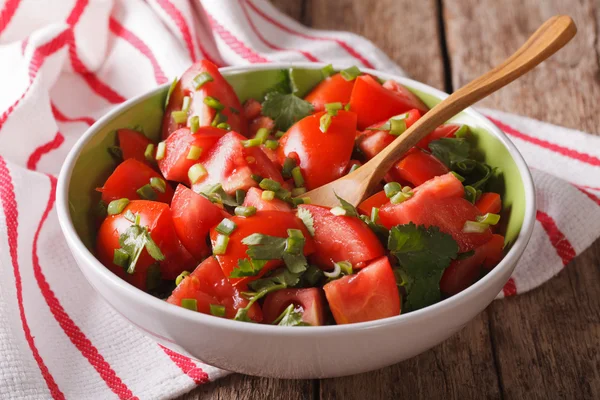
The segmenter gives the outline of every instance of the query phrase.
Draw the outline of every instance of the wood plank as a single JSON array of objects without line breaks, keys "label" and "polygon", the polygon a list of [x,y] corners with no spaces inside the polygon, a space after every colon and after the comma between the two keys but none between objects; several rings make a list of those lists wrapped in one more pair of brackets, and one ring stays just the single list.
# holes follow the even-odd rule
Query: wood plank
[{"label": "wood plank", "polygon": [[[479,398],[499,398],[499,390],[489,335],[487,314],[483,313],[456,336],[428,352],[405,362],[377,371],[350,377],[324,380],[320,381],[320,391],[322,399],[411,398],[425,399],[438,398],[456,399]],[[436,1],[382,0],[375,2],[344,0],[329,1],[325,0],[313,0],[308,2],[304,19],[317,28],[350,31],[364,36],[371,40],[407,71],[411,77],[442,89],[444,85],[444,69],[438,35],[437,6]],[[400,331],[398,340],[402,340]]]},{"label": "wood plank", "polygon": [[444,89],[444,70],[441,56],[437,25],[437,11],[436,0],[409,1],[405,0],[387,0],[367,1],[345,0],[308,0],[304,17],[305,23],[319,29],[349,31],[364,36],[386,52],[388,56],[405,70],[410,77],[440,89]]},{"label": "wood plank", "polygon": [[[597,77],[600,66],[597,25],[599,9],[595,0],[583,0],[577,3],[558,0],[540,2],[536,0],[481,0],[475,3],[467,0],[444,0],[446,8],[445,16],[454,87],[459,87],[498,63],[524,42],[529,34],[547,18],[557,13],[567,13],[573,17],[579,28],[578,36],[564,49],[531,73],[481,103],[485,106],[496,108],[591,132],[600,132],[600,116],[597,111],[597,100],[600,95],[600,84]],[[500,370],[500,381],[503,397],[507,399],[522,399],[572,398],[583,399],[600,398],[600,354],[597,347],[600,342],[600,289],[597,284],[600,280],[600,240],[593,245],[556,277],[536,290],[501,302],[496,302],[488,309],[495,354]]]}]

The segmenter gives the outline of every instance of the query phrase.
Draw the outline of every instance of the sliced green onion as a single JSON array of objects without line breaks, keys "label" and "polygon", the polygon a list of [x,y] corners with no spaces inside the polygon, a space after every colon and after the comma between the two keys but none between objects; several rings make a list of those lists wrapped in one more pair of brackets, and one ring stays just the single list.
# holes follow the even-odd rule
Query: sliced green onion
[{"label": "sliced green onion", "polygon": [[344,110],[346,111],[350,111],[350,103],[348,103],[344,106]]},{"label": "sliced green onion", "polygon": [[325,110],[329,112],[332,111],[337,111],[342,109],[343,108],[343,104],[340,102],[335,102],[333,103],[329,103],[325,104]]},{"label": "sliced green onion", "polygon": [[217,99],[213,97],[209,96],[207,96],[203,99],[203,103],[210,107],[211,108],[216,110],[219,111],[223,110],[224,108],[223,104]]},{"label": "sliced green onion", "polygon": [[459,174],[454,171],[450,171],[450,173],[454,175],[460,182],[464,182],[465,180],[465,178]]},{"label": "sliced green onion", "polygon": [[226,116],[220,112],[216,112],[211,124],[212,127],[216,127],[220,124],[226,122],[227,122],[227,116]]},{"label": "sliced green onion", "polygon": [[284,136],[286,132],[282,131],[278,131],[275,133],[275,137],[278,139],[279,139]]},{"label": "sliced green onion", "polygon": [[179,124],[184,123],[187,121],[187,112],[185,111],[172,111],[171,114],[171,116],[175,123]]},{"label": "sliced green onion", "polygon": [[371,221],[374,223],[376,223],[378,219],[379,213],[379,208],[375,207],[373,207],[371,211]]},{"label": "sliced green onion", "polygon": [[470,131],[468,126],[467,125],[463,125],[455,132],[454,136],[457,138],[464,138],[468,136]]},{"label": "sliced green onion", "polygon": [[189,271],[183,271],[182,273],[178,275],[175,281],[177,287],[188,275],[189,277],[190,273]]},{"label": "sliced green onion", "polygon": [[156,160],[160,160],[164,158],[166,154],[166,143],[164,142],[158,142],[156,154],[155,156]]},{"label": "sliced green onion", "polygon": [[276,192],[281,188],[281,184],[278,182],[271,179],[265,178],[260,182],[259,187],[264,190],[269,190],[275,192]]},{"label": "sliced green onion", "polygon": [[350,169],[348,173],[351,173],[358,169],[361,165],[360,163],[354,163]]},{"label": "sliced green onion", "polygon": [[159,177],[153,177],[151,178],[150,179],[150,186],[155,190],[160,193],[165,193],[166,189],[166,181]]},{"label": "sliced green onion", "polygon": [[203,149],[200,147],[193,145],[192,145],[186,157],[189,160],[198,160],[200,157],[202,153]]},{"label": "sliced green onion", "polygon": [[341,71],[340,72],[341,76],[347,81],[351,81],[355,79],[362,74],[358,67],[354,66],[352,66],[348,68]]},{"label": "sliced green onion", "polygon": [[332,64],[329,64],[327,65],[321,69],[321,73],[322,72],[324,77],[327,78],[334,74],[335,72],[334,68],[333,68]]},{"label": "sliced green onion", "polygon": [[193,83],[195,91],[196,90],[200,89],[205,83],[211,82],[214,80],[212,76],[207,72],[202,72],[193,78]]},{"label": "sliced green onion", "polygon": [[188,121],[189,123],[189,127],[192,134],[196,133],[198,131],[199,127],[199,118],[197,115],[193,115],[195,116],[190,117]]},{"label": "sliced green onion", "polygon": [[291,195],[294,197],[300,196],[306,193],[306,191],[307,191],[305,187],[301,187],[297,188],[293,188],[291,192]]},{"label": "sliced green onion", "polygon": [[406,194],[409,194],[411,197],[413,194],[412,188],[408,186],[404,186],[402,189],[402,192]]},{"label": "sliced green onion", "polygon": [[333,215],[339,216],[343,216],[346,215],[346,210],[343,208],[339,206],[335,206],[337,207],[333,207],[330,211]]},{"label": "sliced green onion", "polygon": [[214,316],[220,317],[224,317],[226,313],[226,309],[225,306],[216,304],[210,304],[210,313]]},{"label": "sliced green onion", "polygon": [[136,192],[142,199],[147,200],[156,200],[157,196],[157,194],[149,183],[145,185],[136,190]]},{"label": "sliced green onion", "polygon": [[268,137],[270,133],[268,129],[264,128],[259,128],[255,136],[255,138],[261,140],[261,144],[262,142],[263,144]]},{"label": "sliced green onion", "polygon": [[296,166],[297,165],[296,161],[292,158],[286,157],[283,164],[282,170],[282,174],[283,178],[288,179],[292,177],[292,171]]},{"label": "sliced green onion", "polygon": [[262,200],[270,201],[274,199],[275,197],[275,192],[268,190],[266,190],[262,192],[261,197]]},{"label": "sliced green onion", "polygon": [[113,261],[113,263],[121,267],[125,268],[128,266],[130,255],[129,257],[129,253],[124,250],[120,248],[114,250]]},{"label": "sliced green onion", "polygon": [[171,95],[174,89],[177,84],[178,80],[178,79],[176,76],[171,84],[168,90],[168,92],[165,101],[164,108],[166,109],[168,105]]},{"label": "sliced green onion", "polygon": [[391,119],[389,120],[390,124],[390,128],[389,133],[390,134],[394,136],[398,136],[405,132],[407,128],[405,119]]},{"label": "sliced green onion", "polygon": [[149,161],[154,161],[154,152],[155,146],[153,143],[149,143],[146,148],[144,153],[144,157]]},{"label": "sliced green onion", "polygon": [[229,236],[236,228],[238,226],[231,220],[227,218],[224,218],[217,226],[215,229],[218,233]]},{"label": "sliced green onion", "polygon": [[327,277],[333,279],[337,278],[340,276],[341,272],[341,266],[338,264],[340,263],[334,263],[334,270],[330,272],[324,271],[323,274]]},{"label": "sliced green onion", "polygon": [[282,188],[275,192],[275,197],[286,202],[291,200],[291,192],[285,189]]},{"label": "sliced green onion", "polygon": [[291,199],[292,204],[295,206],[302,205],[300,204],[305,204],[303,198],[295,197]]},{"label": "sliced green onion", "polygon": [[276,140],[266,140],[265,143],[265,147],[269,148],[267,149],[276,150],[279,146],[279,142]]},{"label": "sliced green onion", "polygon": [[184,308],[194,311],[198,311],[197,306],[197,301],[198,300],[194,299],[185,298],[181,300],[181,306]]},{"label": "sliced green onion", "polygon": [[213,254],[216,255],[221,255],[226,253],[227,247],[229,240],[229,236],[218,234],[216,238],[214,247],[213,248]]},{"label": "sliced green onion", "polygon": [[111,201],[107,207],[107,211],[108,215],[113,215],[120,214],[126,207],[129,203],[129,199],[125,198],[121,198],[121,199]]},{"label": "sliced green onion", "polygon": [[187,113],[189,110],[190,105],[191,103],[191,99],[189,96],[185,96],[183,99],[181,112],[182,111],[183,111]]},{"label": "sliced green onion", "polygon": [[[289,237],[286,239],[285,252],[291,254],[302,254],[305,242],[305,238],[300,230],[292,229],[288,229],[288,233]],[[290,232],[294,230],[296,232]]]},{"label": "sliced green onion", "polygon": [[390,198],[390,202],[393,204],[399,204],[407,200],[412,197],[412,193],[407,193],[400,191],[402,192],[399,192]]},{"label": "sliced green onion", "polygon": [[241,204],[244,202],[246,195],[246,191],[242,189],[237,189],[235,193],[236,203]]},{"label": "sliced green onion", "polygon": [[462,231],[466,233],[482,233],[486,231],[489,227],[489,225],[485,223],[473,221],[466,221],[463,227]]},{"label": "sliced green onion", "polygon": [[330,114],[326,113],[327,114],[323,114],[320,119],[320,128],[321,132],[326,133],[330,126],[332,121],[332,117]]},{"label": "sliced green onion", "polygon": [[188,177],[192,185],[193,184],[197,182],[202,178],[207,175],[207,172],[203,165],[198,163],[191,166],[188,171]]},{"label": "sliced green onion", "polygon": [[237,206],[234,211],[235,215],[239,216],[248,217],[252,216],[252,215],[256,214],[257,209],[253,206]]},{"label": "sliced green onion", "polygon": [[231,130],[231,128],[229,124],[225,122],[220,122],[216,127],[220,129],[229,130]]},{"label": "sliced green onion", "polygon": [[491,213],[487,213],[485,214],[477,217],[477,222],[484,223],[490,225],[496,225],[500,220],[500,215],[498,214]]},{"label": "sliced green onion", "polygon": [[109,146],[107,150],[109,153],[115,160],[120,161],[123,159],[123,155],[122,150],[120,147],[116,146]]},{"label": "sliced green onion", "polygon": [[402,187],[399,183],[395,182],[390,182],[384,185],[384,191],[387,198],[391,198],[398,193],[402,191]]},{"label": "sliced green onion", "polygon": [[251,138],[253,139],[241,140],[241,144],[246,148],[261,146],[262,142],[260,139],[256,138]]},{"label": "sliced green onion", "polygon": [[347,275],[351,275],[353,272],[353,268],[352,264],[348,261],[342,261],[335,263],[338,264],[340,267],[341,272]]},{"label": "sliced green onion", "polygon": [[303,204],[312,204],[312,202],[310,198],[311,197],[303,197],[302,200],[303,200]]},{"label": "sliced green onion", "polygon": [[251,178],[258,183],[260,183],[263,179],[260,175],[256,174],[251,174]]},{"label": "sliced green onion", "polygon": [[303,187],[305,181],[301,170],[298,166],[292,169],[292,177],[294,181],[296,187]]},{"label": "sliced green onion", "polygon": [[477,196],[477,190],[471,186],[468,185],[464,187],[465,193],[465,198],[474,204],[476,200]]}]

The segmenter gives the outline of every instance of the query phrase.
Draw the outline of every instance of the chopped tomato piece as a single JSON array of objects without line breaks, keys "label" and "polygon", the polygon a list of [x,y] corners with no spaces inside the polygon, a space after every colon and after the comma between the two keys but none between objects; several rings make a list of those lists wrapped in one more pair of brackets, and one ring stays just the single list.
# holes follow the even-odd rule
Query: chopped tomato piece
[{"label": "chopped tomato piece", "polygon": [[[164,158],[158,161],[159,168],[166,179],[183,183],[189,183],[188,172],[189,168],[201,160],[223,135],[227,133],[225,130],[211,127],[200,127],[196,133],[192,134],[189,128],[182,128],[172,133],[165,141],[166,149]],[[200,149],[200,159],[189,159],[188,156],[193,145]]]},{"label": "chopped tomato piece", "polygon": [[[247,306],[248,300],[243,297],[238,289],[231,285],[224,275],[217,260],[213,257],[209,257],[196,267],[194,271],[188,276],[182,280],[166,301],[180,307],[183,299],[191,299],[196,300],[197,307],[197,311],[206,314],[211,314],[210,309],[210,305],[225,306],[225,313],[224,317],[231,319],[236,316],[237,310]],[[256,322],[261,322],[263,318],[261,310],[256,302],[248,309],[248,317]]]},{"label": "chopped tomato piece", "polygon": [[423,113],[428,112],[429,108],[421,99],[407,88],[399,83],[393,80],[388,80],[383,83],[383,87],[397,94],[401,97],[408,103],[414,104],[416,109],[420,110]]},{"label": "chopped tomato piece", "polygon": [[121,149],[124,160],[130,159],[134,159],[147,164],[149,163],[145,156],[145,152],[148,145],[153,142],[140,132],[130,129],[117,129],[117,135],[120,149]]},{"label": "chopped tomato piece", "polygon": [[380,191],[371,196],[359,204],[357,208],[360,213],[364,215],[370,216],[372,211],[373,207],[379,208],[383,205],[389,202],[389,200],[386,195],[384,191]]},{"label": "chopped tomato piece", "polygon": [[157,262],[143,249],[133,274],[126,273],[125,269],[113,263],[114,251],[120,247],[119,238],[133,223],[125,218],[125,213],[129,211],[140,216],[140,225],[147,228],[151,237],[165,256],[165,260],[160,262],[161,275],[163,279],[174,279],[183,271],[192,267],[196,262],[183,246],[175,233],[170,210],[167,204],[158,202],[141,200],[134,200],[129,203],[122,213],[108,216],[101,225],[97,236],[96,247],[99,260],[114,273],[142,290],[148,289],[148,274],[150,266]]},{"label": "chopped tomato piece", "polygon": [[[238,265],[239,260],[248,258],[246,252],[249,247],[242,243],[243,239],[252,234],[257,233],[284,238],[288,237],[287,229],[301,229],[305,238],[304,254],[309,255],[313,253],[315,249],[314,242],[310,236],[303,223],[293,213],[280,211],[259,211],[251,217],[240,217],[236,216],[228,218],[237,225],[234,231],[230,234],[228,243],[225,254],[220,255],[216,255],[224,274],[230,281],[235,286],[247,283],[260,277],[269,271],[281,265],[283,261],[277,260],[272,260],[268,262],[256,276],[240,278],[230,278],[231,273]],[[214,248],[216,238],[218,234],[214,227],[210,233],[211,240]]]},{"label": "chopped tomato piece", "polygon": [[414,186],[418,186],[437,176],[444,175],[449,172],[448,168],[438,159],[434,156],[423,151],[417,148],[412,148],[390,171],[390,175],[394,181],[405,181],[410,183]]},{"label": "chopped tomato piece", "polygon": [[436,177],[414,188],[413,191],[415,195],[419,194],[419,196],[431,195],[437,198],[458,197],[464,197],[464,188],[461,182],[452,174],[448,173],[448,174]]},{"label": "chopped tomato piece", "polygon": [[278,151],[279,162],[282,166],[286,157],[297,157],[305,182],[306,189],[311,190],[328,183],[342,176],[352,154],[356,132],[356,114],[352,112],[338,111],[337,115],[332,117],[330,126],[324,134],[320,129],[320,118],[326,113],[320,112],[304,118],[293,125],[281,139]]},{"label": "chopped tomato piece", "polygon": [[356,268],[362,268],[370,261],[383,255],[384,249],[376,235],[363,221],[356,217],[344,216],[337,216],[331,213],[329,208],[315,205],[302,205],[298,207],[308,210],[313,217],[315,234],[314,238],[316,250],[311,259],[321,268],[327,270],[333,269],[333,262],[348,261]]},{"label": "chopped tomato piece", "polygon": [[440,288],[443,293],[447,295],[453,295],[458,293],[470,286],[481,276],[482,268],[491,269],[501,260],[504,243],[504,237],[494,234],[489,241],[474,249],[474,254],[468,258],[452,261],[449,267],[445,270],[440,282]]},{"label": "chopped tomato piece", "polygon": [[260,115],[262,111],[262,107],[261,103],[254,99],[249,99],[245,101],[243,105],[244,115],[247,120],[252,120],[256,118]]},{"label": "chopped tomato piece", "polygon": [[198,193],[203,186],[220,183],[226,192],[233,193],[238,189],[246,190],[259,184],[252,177],[253,173],[264,178],[269,178],[284,184],[278,167],[274,165],[259,147],[244,147],[241,142],[246,138],[235,132],[229,132],[219,140],[206,155],[201,163],[207,171],[206,175],[192,183],[192,188]]},{"label": "chopped tomato piece", "polygon": [[345,105],[349,102],[352,91],[354,85],[354,81],[347,81],[338,73],[321,81],[304,99],[313,105],[315,112],[323,111],[325,108],[325,104],[339,102]]},{"label": "chopped tomato piece", "polygon": [[211,251],[208,245],[208,234],[211,228],[218,224],[228,214],[222,209],[203,196],[194,192],[183,185],[178,185],[172,200],[171,207],[173,222],[177,235],[185,247],[195,258],[199,260],[209,255]]},{"label": "chopped tomato piece", "polygon": [[[149,185],[151,178],[163,178],[156,171],[147,165],[135,159],[131,158],[124,161],[118,165],[106,181],[103,187],[98,189],[102,194],[102,200],[107,204],[114,200],[125,198],[132,200],[140,200],[144,199],[136,191],[145,185]],[[156,195],[156,201],[170,203],[173,194],[173,190],[167,183],[164,194],[154,188],[153,190]]]},{"label": "chopped tomato piece", "polygon": [[387,89],[369,75],[363,75],[356,78],[350,101],[350,110],[358,114],[358,129],[363,130],[377,122],[386,120],[393,116],[415,109],[425,113],[428,109],[417,97],[400,85],[397,86],[405,90],[400,91]]},{"label": "chopped tomato piece", "polygon": [[290,304],[294,304],[294,310],[302,314],[302,321],[310,325],[315,326],[324,325],[325,320],[324,305],[324,297],[321,289],[317,288],[307,288],[305,289],[284,289],[268,294],[265,299],[263,306],[264,320],[265,323],[273,323]]},{"label": "chopped tomato piece", "polygon": [[501,198],[499,194],[491,192],[482,193],[481,197],[476,201],[475,205],[479,210],[482,214],[491,213],[497,214],[500,213],[502,207]]},{"label": "chopped tomato piece", "polygon": [[[219,112],[227,118],[227,122],[232,130],[245,135],[247,131],[247,121],[242,111],[242,107],[236,94],[233,89],[220,73],[217,66],[206,60],[202,60],[193,64],[180,78],[170,96],[163,118],[162,135],[164,140],[176,130],[186,126],[186,122],[177,124],[172,116],[172,112],[182,110],[184,97],[190,97],[190,104],[187,114],[191,116],[199,116],[199,126],[210,126],[215,117],[217,110],[204,103],[204,98],[211,97],[219,101],[224,108]],[[193,79],[203,73],[209,74],[213,81],[203,83],[197,90]]]},{"label": "chopped tomato piece", "polygon": [[344,324],[370,321],[399,315],[401,310],[401,301],[396,284],[395,277],[388,259],[384,256],[374,261],[354,275],[346,276],[328,283],[323,288],[333,316],[337,324]]},{"label": "chopped tomato piece", "polygon": [[[389,121],[389,118],[374,124],[362,132],[358,140],[359,144],[359,147],[369,160],[395,140],[397,136],[391,135],[388,130],[376,130]],[[407,128],[413,125],[421,116],[421,113],[415,109],[408,112],[408,116],[404,120]]]},{"label": "chopped tomato piece", "polygon": [[291,206],[286,202],[276,198],[272,200],[266,200],[262,199],[262,195],[263,191],[261,189],[252,187],[248,191],[244,200],[243,205],[247,207],[250,206],[256,207],[257,211],[292,211]]},{"label": "chopped tomato piece", "polygon": [[443,138],[449,138],[454,137],[455,133],[460,129],[462,125],[452,124],[444,124],[437,128],[432,132],[418,142],[417,147],[427,150],[430,142]]},{"label": "chopped tomato piece", "polygon": [[264,128],[271,132],[275,129],[275,122],[271,118],[264,116],[260,116],[250,121],[249,132],[249,137],[254,137],[260,128]]},{"label": "chopped tomato piece", "polygon": [[450,234],[457,243],[461,252],[466,252],[472,250],[490,240],[492,234],[489,228],[481,233],[464,232],[463,228],[466,221],[474,221],[481,214],[473,204],[461,197],[438,198],[434,196],[417,194],[413,197],[399,204],[390,203],[381,207],[379,213],[379,222],[389,229],[395,225],[413,223],[417,225],[436,226],[443,232]]}]

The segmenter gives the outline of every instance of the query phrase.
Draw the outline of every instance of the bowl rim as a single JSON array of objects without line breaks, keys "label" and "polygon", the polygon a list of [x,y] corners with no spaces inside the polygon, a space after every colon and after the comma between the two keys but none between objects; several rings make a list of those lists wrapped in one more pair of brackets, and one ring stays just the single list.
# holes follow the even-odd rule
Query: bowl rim
[{"label": "bowl rim", "polygon": [[[171,314],[175,317],[192,323],[211,325],[222,329],[267,335],[304,336],[319,336],[326,333],[341,334],[393,325],[403,325],[417,322],[459,307],[473,299],[478,292],[489,290],[498,276],[511,267],[521,257],[532,234],[535,222],[535,191],[532,177],[524,159],[516,147],[502,131],[486,117],[470,107],[462,111],[478,123],[485,130],[496,137],[507,149],[516,164],[522,179],[525,193],[525,211],[521,229],[511,248],[496,267],[477,282],[455,295],[425,308],[409,313],[377,320],[343,325],[335,325],[303,327],[286,327],[247,323],[213,316],[196,312],[172,305],[137,288],[123,280],[106,268],[84,244],[78,235],[72,221],[68,205],[69,186],[71,175],[82,150],[93,136],[107,123],[131,106],[144,101],[169,87],[171,83],[165,83],[143,94],[134,97],[117,106],[98,120],[79,138],[66,157],[60,172],[57,188],[57,212],[60,226],[72,252],[77,252],[85,262],[85,266],[78,262],[79,268],[91,268],[94,275],[132,298],[157,312]],[[226,67],[219,70],[225,75],[263,70],[298,68],[320,69],[328,63],[294,62],[278,62]],[[443,100],[448,94],[423,83],[399,75],[366,68],[359,68],[364,72],[386,79],[393,79],[402,84]],[[336,70],[341,70],[346,66],[333,65]]]}]

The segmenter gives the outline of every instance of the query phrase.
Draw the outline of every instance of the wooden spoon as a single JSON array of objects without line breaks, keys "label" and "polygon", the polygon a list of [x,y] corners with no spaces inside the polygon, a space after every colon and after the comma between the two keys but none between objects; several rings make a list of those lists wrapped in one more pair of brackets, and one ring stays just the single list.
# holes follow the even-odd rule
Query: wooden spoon
[{"label": "wooden spoon", "polygon": [[552,55],[572,39],[578,30],[570,16],[561,15],[550,18],[536,31],[522,47],[500,65],[461,88],[434,107],[383,150],[368,162],[353,172],[332,182],[306,193],[301,197],[309,197],[313,204],[333,207],[339,204],[335,194],[356,206],[371,193],[401,156],[436,128],[458,113],[506,85],[527,72]]}]

